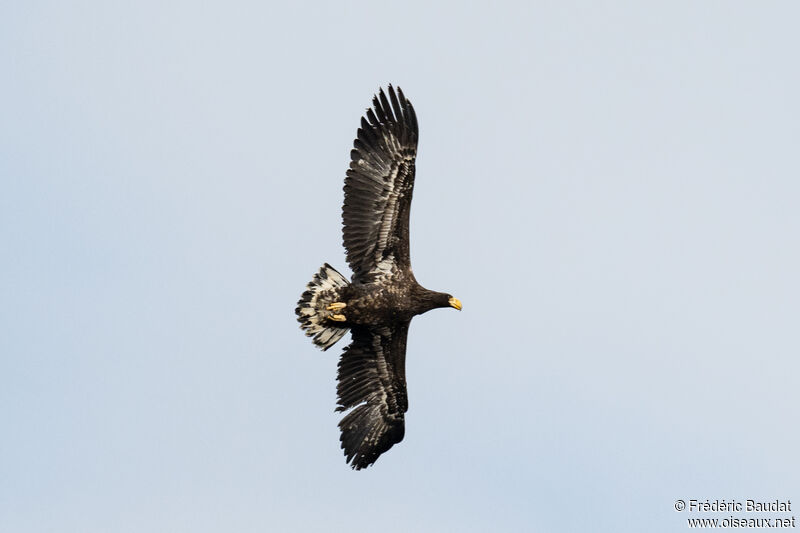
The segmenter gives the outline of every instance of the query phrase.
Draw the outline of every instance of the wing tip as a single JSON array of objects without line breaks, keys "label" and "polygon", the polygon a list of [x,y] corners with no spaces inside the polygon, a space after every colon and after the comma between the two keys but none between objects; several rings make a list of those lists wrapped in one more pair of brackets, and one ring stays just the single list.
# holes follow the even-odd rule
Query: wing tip
[{"label": "wing tip", "polygon": [[377,94],[373,95],[373,106],[367,110],[364,118],[369,119],[370,126],[377,127],[386,124],[399,126],[402,128],[398,132],[404,142],[410,142],[416,147],[418,132],[418,125],[416,116],[413,106],[400,87],[389,83],[385,92],[383,87],[379,87]]},{"label": "wing tip", "polygon": [[386,420],[387,419],[376,418],[375,410],[377,406],[368,403],[357,406],[339,422],[341,448],[344,452],[346,462],[355,470],[361,470],[374,464],[381,456],[404,438],[405,430],[403,418]]}]

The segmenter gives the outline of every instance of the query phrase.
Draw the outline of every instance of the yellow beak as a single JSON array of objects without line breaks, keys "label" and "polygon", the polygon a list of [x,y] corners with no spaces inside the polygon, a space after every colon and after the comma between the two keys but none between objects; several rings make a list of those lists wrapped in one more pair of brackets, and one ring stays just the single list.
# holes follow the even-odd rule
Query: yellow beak
[{"label": "yellow beak", "polygon": [[460,311],[462,309],[462,305],[460,301],[456,298],[451,297],[448,301],[449,305],[454,308]]}]

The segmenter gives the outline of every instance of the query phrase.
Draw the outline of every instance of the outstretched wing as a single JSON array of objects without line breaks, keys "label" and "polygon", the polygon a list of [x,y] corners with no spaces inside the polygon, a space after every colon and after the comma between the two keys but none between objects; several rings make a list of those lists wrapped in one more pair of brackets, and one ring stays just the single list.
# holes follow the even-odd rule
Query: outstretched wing
[{"label": "outstretched wing", "polygon": [[397,94],[390,84],[387,97],[382,88],[373,100],[373,106],[362,119],[351,153],[351,161],[344,187],[345,196],[343,208],[343,241],[347,254],[347,259],[356,280],[366,282],[393,272],[398,268],[410,268],[409,249],[409,214],[414,182],[416,149],[418,140],[418,126],[414,109],[398,87]]},{"label": "outstretched wing", "polygon": [[344,350],[338,366],[338,411],[352,410],[340,421],[341,443],[348,462],[355,469],[362,469],[374,463],[380,455],[404,438],[404,415],[408,407],[405,374],[405,360],[407,335],[410,322],[403,322],[388,326],[363,327],[358,325],[352,328],[352,343]]}]

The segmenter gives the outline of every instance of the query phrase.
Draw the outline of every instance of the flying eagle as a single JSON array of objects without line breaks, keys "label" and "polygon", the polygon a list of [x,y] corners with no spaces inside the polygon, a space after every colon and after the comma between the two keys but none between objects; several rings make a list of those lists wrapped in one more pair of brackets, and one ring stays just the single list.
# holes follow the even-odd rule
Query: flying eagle
[{"label": "flying eagle", "polygon": [[387,95],[380,89],[358,130],[344,187],[343,239],[347,260],[353,274],[350,282],[326,262],[312,279],[299,301],[296,310],[300,326],[319,348],[327,350],[350,330],[353,342],[344,349],[338,365],[338,412],[351,410],[339,423],[341,444],[348,463],[356,470],[369,466],[404,437],[404,414],[408,408],[405,373],[406,341],[411,318],[436,308],[451,307],[461,311],[461,302],[449,294],[427,290],[417,283],[411,268],[409,253],[409,216],[414,182],[418,127],[414,109],[398,86],[397,93],[390,84]]}]

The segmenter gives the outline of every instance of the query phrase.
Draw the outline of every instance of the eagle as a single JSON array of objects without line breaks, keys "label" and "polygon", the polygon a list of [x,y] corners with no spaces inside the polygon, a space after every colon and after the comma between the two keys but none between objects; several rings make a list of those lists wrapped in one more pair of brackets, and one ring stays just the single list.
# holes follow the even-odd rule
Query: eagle
[{"label": "eagle", "polygon": [[370,466],[385,452],[403,439],[405,432],[404,418],[408,407],[405,368],[407,337],[411,318],[433,309],[451,307],[461,311],[462,303],[450,294],[428,290],[417,282],[411,268],[409,250],[409,219],[415,174],[415,162],[418,140],[418,122],[413,106],[400,89],[389,85],[386,94],[381,87],[371,107],[361,119],[344,184],[343,239],[347,262],[353,273],[350,281],[326,262],[308,284],[295,309],[301,328],[320,349],[327,350],[350,330],[352,343],[344,349],[338,364],[337,412],[348,412],[339,423],[341,445],[348,464],[357,471]]}]

